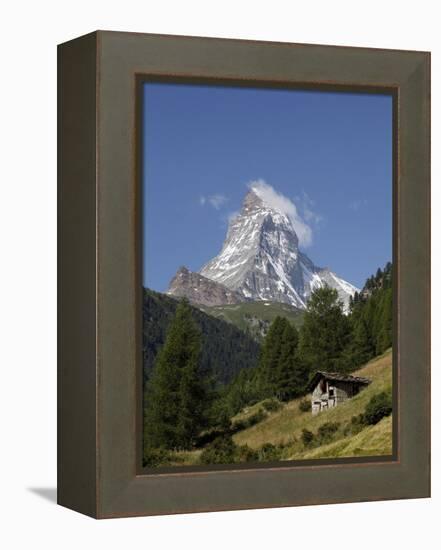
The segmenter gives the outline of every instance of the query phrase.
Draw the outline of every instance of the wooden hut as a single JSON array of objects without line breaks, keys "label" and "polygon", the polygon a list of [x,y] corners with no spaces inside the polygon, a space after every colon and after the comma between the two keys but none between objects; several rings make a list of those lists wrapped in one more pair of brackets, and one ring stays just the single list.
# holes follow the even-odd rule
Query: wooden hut
[{"label": "wooden hut", "polygon": [[320,371],[317,371],[309,383],[307,389],[312,392],[311,401],[311,409],[313,415],[325,410],[335,407],[339,404],[355,396],[364,388],[372,382],[369,379],[345,374]]}]

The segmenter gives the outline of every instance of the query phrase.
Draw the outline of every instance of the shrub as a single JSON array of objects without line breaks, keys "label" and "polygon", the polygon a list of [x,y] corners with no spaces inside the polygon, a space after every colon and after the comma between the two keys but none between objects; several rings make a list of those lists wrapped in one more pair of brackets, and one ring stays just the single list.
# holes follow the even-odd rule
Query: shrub
[{"label": "shrub", "polygon": [[238,420],[233,424],[233,429],[235,432],[249,428],[262,421],[268,416],[263,409],[259,409],[257,412],[244,419]]},{"label": "shrub", "polygon": [[216,439],[225,435],[231,432],[231,428],[225,429],[217,428],[213,428],[202,432],[195,438],[195,447],[203,447],[211,443]]},{"label": "shrub", "polygon": [[257,461],[259,457],[257,452],[246,445],[239,446],[235,444],[230,435],[227,436],[219,437],[204,449],[200,457],[200,462],[203,464],[231,464],[239,462],[244,462]]},{"label": "shrub", "polygon": [[258,453],[259,461],[273,461],[281,459],[282,450],[283,450],[281,446],[276,446],[270,443],[266,443],[259,449]]},{"label": "shrub", "polygon": [[235,433],[243,430],[246,428],[246,424],[244,420],[236,420],[232,425],[232,432]]},{"label": "shrub", "polygon": [[144,467],[155,467],[164,464],[168,462],[170,458],[170,452],[165,449],[161,448],[157,448],[145,447],[144,450],[143,463]]},{"label": "shrub", "polygon": [[227,431],[231,429],[231,421],[227,411],[223,411],[219,416],[217,420],[218,420],[218,425],[219,429],[223,431]]},{"label": "shrub", "polygon": [[365,409],[364,416],[365,423],[371,425],[377,424],[383,417],[389,416],[392,412],[392,395],[390,390],[388,391],[384,391],[373,396],[367,405]]},{"label": "shrub", "polygon": [[362,414],[352,416],[351,421],[351,425],[356,426],[361,425],[365,425],[366,423],[365,418],[363,413],[360,413]]},{"label": "shrub", "polygon": [[274,412],[280,410],[281,407],[282,409],[282,404],[277,399],[273,398],[265,400],[262,404],[263,407],[266,411],[270,412]]},{"label": "shrub", "polygon": [[311,404],[309,400],[305,398],[301,400],[299,404],[299,410],[302,412],[310,412],[311,410]]},{"label": "shrub", "polygon": [[255,462],[259,460],[258,452],[251,448],[247,445],[237,446],[235,457],[235,462]]},{"label": "shrub", "polygon": [[232,436],[223,436],[217,438],[202,451],[200,458],[201,463],[206,464],[225,464],[234,463],[235,459],[236,446],[231,437]]},{"label": "shrub", "polygon": [[260,422],[266,418],[267,418],[267,415],[263,409],[259,409],[257,412],[250,416],[246,419],[245,420],[246,427],[251,427]]},{"label": "shrub", "polygon": [[313,442],[314,438],[314,434],[310,431],[306,429],[302,429],[302,437],[301,435],[302,442],[305,447],[310,447]]},{"label": "shrub", "polygon": [[366,425],[365,421],[364,414],[358,414],[360,415],[355,415],[351,417],[351,422],[346,425],[343,432],[345,436],[358,434],[365,426]]},{"label": "shrub", "polygon": [[321,444],[330,442],[333,438],[334,435],[338,430],[340,426],[340,423],[334,422],[327,422],[318,427],[317,437],[320,443]]}]

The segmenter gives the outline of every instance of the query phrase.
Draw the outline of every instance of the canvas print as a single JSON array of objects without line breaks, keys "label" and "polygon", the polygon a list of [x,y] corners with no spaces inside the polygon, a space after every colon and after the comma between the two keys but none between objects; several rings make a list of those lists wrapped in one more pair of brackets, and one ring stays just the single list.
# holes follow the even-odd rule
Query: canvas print
[{"label": "canvas print", "polygon": [[393,98],[386,94],[312,90],[299,90],[145,82],[142,89],[142,268],[143,290],[143,465],[147,468],[229,465],[258,465],[301,460],[391,456],[393,451],[393,267],[392,262]]}]

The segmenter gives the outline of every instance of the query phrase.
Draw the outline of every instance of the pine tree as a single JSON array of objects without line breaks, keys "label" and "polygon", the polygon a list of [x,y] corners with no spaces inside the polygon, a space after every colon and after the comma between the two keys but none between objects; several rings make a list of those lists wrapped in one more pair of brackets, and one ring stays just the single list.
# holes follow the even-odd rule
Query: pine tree
[{"label": "pine tree", "polygon": [[383,288],[388,289],[386,288],[391,288],[392,284],[392,263],[388,261],[384,269],[383,276]]},{"label": "pine tree", "polygon": [[241,409],[247,405],[252,404],[260,400],[261,396],[260,378],[258,368],[252,369],[244,369],[239,372],[227,388],[223,396],[223,408],[230,417],[238,413]]},{"label": "pine tree", "polygon": [[260,392],[262,397],[272,396],[275,393],[277,377],[277,371],[281,354],[282,342],[282,335],[285,328],[285,318],[277,316],[272,323],[262,345],[258,369],[258,376]]},{"label": "pine tree", "polygon": [[303,324],[300,332],[299,357],[311,371],[318,370],[339,370],[344,351],[350,340],[350,326],[348,318],[343,312],[343,305],[338,299],[337,291],[326,286],[313,292],[308,302]]},{"label": "pine tree", "polygon": [[376,284],[378,285],[380,284],[381,286],[381,282],[383,277],[383,273],[381,269],[382,268],[378,268],[376,273],[375,280]]},{"label": "pine tree", "polygon": [[151,379],[148,385],[146,393],[145,439],[152,448],[185,449],[191,448],[195,438],[203,424],[204,411],[206,407],[206,396],[204,382],[199,375],[199,366],[201,350],[201,340],[200,333],[192,317],[188,303],[184,300],[179,305],[167,332],[165,342],[157,357]]},{"label": "pine tree", "polygon": [[285,324],[281,339],[281,351],[277,370],[276,391],[276,395],[280,400],[285,401],[291,399],[296,396],[301,394],[304,388],[307,378],[304,366],[298,356],[297,350],[299,337],[296,328],[286,319]]},{"label": "pine tree", "polygon": [[384,293],[382,302],[382,306],[379,312],[379,331],[376,348],[377,353],[382,353],[392,345],[392,318],[393,314],[392,301],[392,289],[388,288]]},{"label": "pine tree", "polygon": [[362,314],[355,325],[353,332],[353,338],[351,345],[350,359],[353,368],[363,364],[370,360],[375,354],[375,344],[372,338],[371,332],[365,318]]},{"label": "pine tree", "polygon": [[353,306],[350,311],[349,319],[352,329],[352,336],[344,354],[347,369],[352,370],[368,361],[375,356],[383,352],[392,345],[392,265],[389,261],[383,270],[378,269],[375,278],[372,276],[367,279],[364,288],[370,290],[367,297],[358,294],[354,294]]}]

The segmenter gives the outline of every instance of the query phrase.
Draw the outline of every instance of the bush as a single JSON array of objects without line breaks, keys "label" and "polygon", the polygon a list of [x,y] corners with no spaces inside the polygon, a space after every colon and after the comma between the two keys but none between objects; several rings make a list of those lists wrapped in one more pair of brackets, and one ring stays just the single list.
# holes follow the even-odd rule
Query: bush
[{"label": "bush", "polygon": [[283,450],[281,446],[276,446],[270,443],[266,443],[259,449],[258,453],[259,461],[273,461],[281,459],[282,450]]},{"label": "bush", "polygon": [[390,390],[379,393],[373,396],[367,405],[365,409],[364,416],[365,423],[371,425],[377,424],[382,418],[389,416],[392,412],[392,395]]},{"label": "bush", "polygon": [[363,413],[361,413],[361,414],[353,416],[352,415],[351,421],[351,425],[354,426],[362,426],[366,424],[365,418]]},{"label": "bush", "polygon": [[230,436],[223,436],[216,439],[202,451],[200,458],[200,462],[203,464],[231,464],[241,462],[249,462],[258,460],[258,453],[247,445],[237,446]]},{"label": "bush", "polygon": [[344,436],[358,434],[361,430],[367,426],[376,424],[383,418],[390,415],[392,412],[392,398],[391,391],[385,391],[387,392],[382,392],[375,395],[371,398],[366,407],[364,413],[353,416],[350,423],[345,426],[344,431]]},{"label": "bush", "polygon": [[337,422],[327,422],[322,425],[318,428],[317,437],[320,443],[320,444],[327,443],[332,441],[334,435],[338,430],[341,424]]},{"label": "bush", "polygon": [[251,427],[265,419],[268,416],[263,409],[259,409],[257,412],[244,419],[238,420],[233,424],[233,429],[235,432],[243,430]]},{"label": "bush", "polygon": [[258,462],[259,458],[258,452],[251,448],[247,445],[237,446],[235,457],[235,462]]},{"label": "bush", "polygon": [[301,435],[302,442],[305,447],[308,447],[312,445],[314,438],[314,434],[310,431],[306,429],[302,429],[302,437]]},{"label": "bush", "polygon": [[270,412],[274,412],[280,410],[281,407],[282,409],[282,404],[277,399],[273,398],[265,400],[262,404],[262,406],[266,411]]},{"label": "bush", "polygon": [[231,437],[232,436],[221,436],[223,437],[218,437],[202,451],[200,458],[201,463],[206,464],[225,464],[234,463],[235,459],[236,446]]},{"label": "bush", "polygon": [[299,410],[302,412],[310,412],[311,410],[311,402],[307,399],[305,398],[301,400],[299,404]]},{"label": "bush", "polygon": [[156,467],[165,464],[169,461],[170,457],[170,452],[165,449],[161,448],[157,448],[145,447],[144,450],[143,463],[144,467]]},{"label": "bush", "polygon": [[225,435],[231,433],[231,427],[226,429],[216,428],[209,429],[200,433],[195,440],[195,446],[199,448],[207,445],[211,443],[216,439]]},{"label": "bush", "polygon": [[253,426],[258,423],[267,418],[268,415],[267,415],[263,409],[259,409],[257,412],[250,416],[244,421],[246,425],[247,428]]},{"label": "bush", "polygon": [[236,432],[244,430],[246,427],[245,421],[243,420],[236,420],[232,425],[232,433],[236,433]]},{"label": "bush", "polygon": [[360,415],[355,415],[351,417],[351,422],[346,425],[343,432],[345,436],[358,434],[366,425],[364,414],[358,414]]}]

